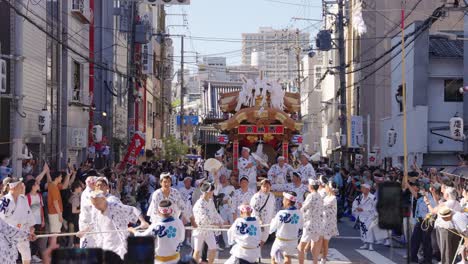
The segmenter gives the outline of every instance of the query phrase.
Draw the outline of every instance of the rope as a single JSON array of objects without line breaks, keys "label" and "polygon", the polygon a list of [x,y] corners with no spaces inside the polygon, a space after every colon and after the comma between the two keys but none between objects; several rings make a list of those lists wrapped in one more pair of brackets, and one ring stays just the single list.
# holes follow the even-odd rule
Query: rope
[{"label": "rope", "polygon": [[[128,232],[128,230],[109,230],[107,231],[83,232],[61,233],[54,233],[38,235],[35,237],[39,238],[60,237],[72,236],[83,235],[93,235],[107,233],[115,233]],[[228,225],[222,225],[221,227],[217,226],[213,226],[197,227],[198,228],[190,227],[185,227],[185,230],[197,230],[212,231],[216,231],[225,232],[229,230],[230,226]],[[260,227],[269,227],[269,223],[264,225],[260,225]],[[146,231],[142,229],[140,230],[137,231]]]}]

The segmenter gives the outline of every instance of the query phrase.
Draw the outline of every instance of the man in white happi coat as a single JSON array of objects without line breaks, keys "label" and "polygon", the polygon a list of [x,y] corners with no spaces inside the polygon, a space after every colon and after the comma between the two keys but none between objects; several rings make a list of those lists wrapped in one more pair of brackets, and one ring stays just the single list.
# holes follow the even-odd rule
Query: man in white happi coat
[{"label": "man in white happi coat", "polygon": [[270,180],[271,184],[283,184],[287,183],[288,176],[292,173],[293,169],[290,165],[286,163],[285,158],[284,156],[280,156],[276,159],[278,163],[273,165],[269,170],[267,176],[268,174],[268,179]]},{"label": "man in white happi coat", "polygon": [[18,252],[16,249],[16,245],[20,243],[29,243],[29,240],[34,241],[35,239],[35,235],[25,230],[20,229],[14,226],[7,224],[4,220],[0,219],[0,263],[5,264],[15,264],[18,256]]},{"label": "man in white happi coat", "polygon": [[276,238],[272,246],[270,255],[272,260],[272,264],[280,263],[291,264],[292,256],[298,253],[297,245],[298,246],[299,231],[303,225],[303,216],[300,210],[295,206],[297,199],[296,193],[292,191],[283,192],[283,209],[277,213],[271,222],[270,229],[270,233],[276,232]]},{"label": "man in white happi coat", "polygon": [[204,182],[201,187],[202,195],[193,207],[193,213],[196,224],[199,228],[193,231],[194,244],[193,247],[194,251],[193,256],[197,262],[200,261],[200,254],[203,248],[204,243],[206,243],[208,247],[208,263],[213,264],[214,262],[217,246],[215,236],[215,232],[210,230],[203,230],[209,228],[213,228],[213,226],[221,226],[224,222],[224,221],[217,211],[213,201],[214,184],[208,182]]},{"label": "man in white happi coat", "polygon": [[[80,202],[80,207],[81,209],[79,215],[79,230],[88,230],[89,232],[93,231],[92,215],[92,211],[93,207],[90,200],[90,195],[95,189],[95,184],[98,177],[92,176],[88,176],[85,181],[86,187],[81,195]],[[80,240],[80,248],[93,248],[96,246],[95,239],[95,235],[87,235],[82,236]]]},{"label": "man in white happi coat", "polygon": [[253,209],[249,204],[242,204],[239,209],[241,213],[240,217],[236,219],[232,226],[229,229],[227,233],[230,245],[234,245],[230,252],[231,256],[227,261],[226,264],[233,264],[238,262],[235,260],[243,260],[252,263],[256,262],[261,257],[260,246],[260,223],[256,217],[251,216]]},{"label": "man in white happi coat", "polygon": [[218,182],[219,180],[220,175],[227,175],[225,176],[229,177],[230,173],[226,166],[225,167],[224,154],[224,148],[220,148],[215,154],[215,159],[221,162],[222,164],[221,168],[220,168],[215,172],[209,172],[209,176],[208,180],[215,182]]},{"label": "man in white happi coat", "polygon": [[272,185],[272,190],[275,191],[286,191],[293,190],[296,194],[296,207],[301,208],[304,201],[304,194],[309,191],[307,185],[303,184],[302,181],[301,173],[297,171],[295,171],[294,173],[293,171],[292,179],[291,177],[292,182],[287,184],[280,184]]},{"label": "man in white happi coat", "polygon": [[256,193],[257,190],[257,184],[256,186],[257,177],[256,179],[257,173],[256,161],[250,154],[250,149],[246,147],[242,147],[241,157],[239,158],[238,165],[239,175],[243,176],[247,176],[249,181],[249,189]]},{"label": "man in white happi coat", "polygon": [[[218,195],[222,195],[222,202],[220,206],[219,207],[219,212],[224,221],[228,223],[229,224],[233,224],[234,220],[232,212],[233,211],[232,204],[232,198],[234,194],[235,190],[235,189],[229,182],[226,176],[227,175],[221,174],[220,177],[220,182],[218,187],[219,189]],[[222,232],[223,238],[223,240],[226,246],[228,245],[228,239],[227,234],[226,232]]]},{"label": "man in white happi coat", "polygon": [[371,225],[377,216],[376,207],[376,199],[374,195],[370,193],[370,188],[369,184],[365,183],[361,185],[361,193],[354,201],[352,207],[352,213],[357,219],[360,230],[361,239],[364,244],[360,249],[367,249],[371,251],[373,250],[372,242],[373,238],[369,235],[369,229]]},{"label": "man in white happi coat", "polygon": [[[253,216],[257,218],[261,225],[266,225],[270,223],[274,216],[276,212],[275,207],[275,195],[270,192],[271,188],[271,183],[269,179],[265,179],[261,181],[260,190],[253,196],[250,202],[250,205],[253,209]],[[261,227],[261,245],[263,245],[267,240],[270,234],[269,230],[269,226]]]},{"label": "man in white happi coat", "polygon": [[114,195],[110,194],[109,182],[107,178],[105,177],[98,177],[96,180],[95,185],[95,189],[103,192],[106,198],[109,202],[122,203],[120,199]]},{"label": "man in white happi coat", "polygon": [[182,217],[182,221],[186,223],[190,221],[193,226],[194,222],[193,217],[189,211],[185,210],[185,208],[188,203],[184,201],[179,191],[171,187],[172,181],[170,173],[161,173],[160,180],[161,188],[157,190],[151,195],[151,199],[147,214],[150,218],[151,223],[157,222],[159,215],[157,212],[157,207],[159,203],[163,200],[169,200],[172,202],[173,216],[176,218]]},{"label": "man in white happi coat", "polygon": [[[192,185],[192,180],[194,180],[190,177],[185,177],[183,181],[183,185],[179,190],[183,200],[185,201],[185,208],[183,214],[186,215],[192,215],[193,194],[195,190],[195,189]],[[186,230],[185,236],[185,240],[184,244],[188,246],[191,246],[190,241],[191,236],[191,232],[190,230]],[[186,226],[190,226],[190,223],[187,223]]]},{"label": "man in white happi coat", "polygon": [[[104,232],[96,236],[96,247],[106,250],[112,251],[118,255],[123,259],[127,251],[127,242],[128,232],[125,231],[121,232],[108,232],[106,231],[123,230],[127,230],[129,223],[137,223],[140,216],[142,216],[140,211],[135,207],[124,205],[120,203],[108,202],[103,192],[98,190],[96,190],[90,194],[90,199],[91,203],[97,212],[93,214],[93,222],[95,225],[94,230],[98,232]],[[146,223],[142,223],[137,229],[143,228],[147,227]],[[80,230],[80,232],[88,232],[88,230]]]},{"label": "man in white happi coat", "polygon": [[[27,200],[24,194],[25,188],[24,184],[22,183],[22,179],[14,179],[8,184],[9,188],[9,193],[4,196],[0,201],[0,218],[8,224],[28,233],[34,234],[34,228],[35,220]],[[31,261],[31,253],[29,241],[21,241],[16,244],[16,246],[22,257],[23,264],[29,264]]]},{"label": "man in white happi coat", "polygon": [[155,240],[155,264],[176,264],[180,258],[180,253],[178,252],[180,243],[184,241],[185,228],[181,220],[173,217],[172,214],[171,202],[168,200],[163,200],[158,204],[159,221],[151,225],[148,229],[143,232],[138,232],[133,228],[129,228],[129,231],[137,236],[153,236]]},{"label": "man in white happi coat", "polygon": [[192,187],[192,180],[194,180],[190,177],[185,177],[183,180],[183,186],[180,188],[178,190],[184,200],[185,201],[189,201],[190,204],[192,204],[192,196],[195,189],[196,188]]},{"label": "man in white happi coat", "polygon": [[249,188],[249,180],[246,176],[242,176],[240,179],[240,188],[234,191],[234,193],[232,199],[232,219],[236,219],[240,215],[240,211],[238,210],[239,206],[245,203],[250,203],[251,198],[252,198],[255,193],[250,189]]},{"label": "man in white happi coat", "polygon": [[303,152],[302,152],[300,156],[300,164],[297,170],[296,171],[300,172],[303,184],[307,184],[309,178],[311,178],[315,180],[317,179],[316,173],[312,165],[309,161],[310,157],[307,153]]}]

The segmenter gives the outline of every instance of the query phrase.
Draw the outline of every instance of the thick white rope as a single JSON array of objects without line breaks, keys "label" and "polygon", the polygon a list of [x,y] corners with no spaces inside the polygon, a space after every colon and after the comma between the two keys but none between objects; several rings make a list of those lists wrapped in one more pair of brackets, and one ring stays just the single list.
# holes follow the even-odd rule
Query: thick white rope
[{"label": "thick white rope", "polygon": [[[105,233],[113,233],[128,232],[128,230],[109,230],[107,231],[83,232],[63,233],[54,233],[48,234],[36,235],[37,238],[60,237],[72,236],[83,235],[93,235]],[[229,230],[230,226],[231,225],[224,225],[220,227],[218,226],[213,226],[197,227],[198,228],[191,227],[185,227],[185,230],[195,230],[212,231],[216,231],[225,232]],[[269,223],[264,225],[260,225],[260,227],[269,227]],[[146,231],[144,230],[136,230],[139,231]]]}]

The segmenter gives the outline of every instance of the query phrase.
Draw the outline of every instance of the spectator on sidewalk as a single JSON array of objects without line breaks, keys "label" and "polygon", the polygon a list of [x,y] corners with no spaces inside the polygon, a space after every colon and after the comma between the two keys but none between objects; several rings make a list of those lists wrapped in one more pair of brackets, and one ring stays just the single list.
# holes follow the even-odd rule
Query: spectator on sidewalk
[{"label": "spectator on sidewalk", "polygon": [[[60,190],[66,189],[69,186],[70,176],[68,173],[63,180],[63,173],[56,171],[52,175],[48,174],[48,186],[47,184],[48,192],[48,200],[47,202],[48,206],[48,210],[49,228],[51,233],[60,233],[62,228],[63,220],[63,203],[61,194]],[[52,250],[58,247],[57,242],[57,237],[51,237],[49,240],[49,250]]]}]

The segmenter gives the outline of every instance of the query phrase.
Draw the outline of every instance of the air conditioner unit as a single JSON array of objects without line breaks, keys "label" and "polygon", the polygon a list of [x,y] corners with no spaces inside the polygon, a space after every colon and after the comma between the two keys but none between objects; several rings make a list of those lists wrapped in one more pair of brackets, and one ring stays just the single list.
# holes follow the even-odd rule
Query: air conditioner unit
[{"label": "air conditioner unit", "polygon": [[77,19],[82,23],[89,23],[91,18],[90,19],[90,14],[88,10],[89,5],[88,0],[71,0],[71,9],[70,7],[71,12],[76,19]]},{"label": "air conditioner unit", "polygon": [[155,5],[165,5],[163,4],[172,5],[188,5],[190,4],[190,0],[144,0],[144,3]]},{"label": "air conditioner unit", "polygon": [[71,11],[74,12],[79,12],[84,13],[84,0],[72,0]]}]

